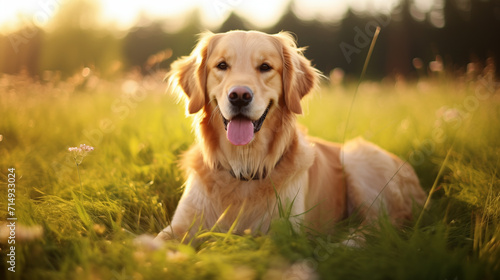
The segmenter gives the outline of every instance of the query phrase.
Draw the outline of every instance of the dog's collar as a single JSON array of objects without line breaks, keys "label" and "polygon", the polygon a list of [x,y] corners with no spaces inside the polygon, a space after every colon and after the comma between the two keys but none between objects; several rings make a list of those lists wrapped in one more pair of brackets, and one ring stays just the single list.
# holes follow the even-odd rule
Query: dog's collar
[{"label": "dog's collar", "polygon": [[[232,169],[228,171],[233,178],[238,179],[241,181],[259,180],[267,177],[267,171],[264,167],[262,174],[261,174],[258,172],[252,175],[250,179],[245,177],[240,174],[240,176],[236,176],[236,175]],[[283,157],[283,155],[282,155],[275,165],[274,168],[280,163]]]},{"label": "dog's collar", "polygon": [[241,181],[259,180],[262,178],[265,178],[267,175],[267,171],[264,169],[262,173],[262,176],[258,173],[252,175],[250,179],[243,177],[241,173],[239,177],[237,176],[236,175],[233,170],[230,170],[229,172],[232,177]]}]

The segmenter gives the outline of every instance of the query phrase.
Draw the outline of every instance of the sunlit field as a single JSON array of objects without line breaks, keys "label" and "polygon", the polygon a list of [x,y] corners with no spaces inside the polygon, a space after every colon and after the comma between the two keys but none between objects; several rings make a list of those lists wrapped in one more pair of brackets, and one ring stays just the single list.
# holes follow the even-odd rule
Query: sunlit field
[{"label": "sunlit field", "polygon": [[[402,228],[393,228],[383,216],[379,223],[365,229],[366,243],[356,249],[342,244],[359,225],[353,219],[342,222],[335,233],[328,235],[294,232],[284,220],[275,221],[269,234],[234,235],[230,233],[200,232],[204,236],[195,242],[170,241],[160,247],[150,239],[168,224],[182,192],[183,176],[177,166],[178,158],[194,140],[190,119],[185,117],[183,104],[177,104],[176,98],[165,92],[161,74],[144,77],[132,74],[113,81],[101,80],[88,69],[65,82],[49,74],[38,82],[24,76],[0,76],[0,218],[8,224],[0,227],[2,279],[411,279],[500,279],[500,89],[489,76],[449,78],[443,74],[414,81],[394,80],[361,83],[356,94],[356,84],[347,82],[332,85],[325,81],[320,89],[304,101],[305,114],[297,119],[312,135],[339,142],[361,136],[398,155],[414,167],[429,198],[426,210],[415,209],[415,220]],[[95,147],[82,157],[68,150],[81,144]],[[14,239],[9,227],[10,219],[16,218]],[[15,255],[15,274],[9,271],[13,251]]]}]

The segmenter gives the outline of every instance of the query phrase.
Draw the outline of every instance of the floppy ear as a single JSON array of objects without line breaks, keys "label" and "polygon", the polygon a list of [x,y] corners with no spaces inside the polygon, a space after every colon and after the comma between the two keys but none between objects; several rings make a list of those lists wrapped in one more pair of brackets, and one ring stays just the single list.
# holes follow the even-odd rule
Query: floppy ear
[{"label": "floppy ear", "polygon": [[317,86],[318,80],[320,75],[318,70],[311,66],[310,61],[305,58],[302,53],[303,49],[297,47],[295,41],[290,33],[285,32],[281,32],[273,36],[278,39],[282,51],[283,67],[283,80],[284,98],[286,105],[291,112],[298,114],[302,114],[302,109],[300,103],[301,99],[315,87]]},{"label": "floppy ear", "polygon": [[200,39],[196,47],[189,56],[182,57],[172,63],[170,72],[167,75],[169,84],[175,88],[179,89],[184,93],[187,98],[187,108],[190,115],[198,112],[204,107],[206,100],[206,63],[210,41],[215,34],[208,32],[200,35]]}]

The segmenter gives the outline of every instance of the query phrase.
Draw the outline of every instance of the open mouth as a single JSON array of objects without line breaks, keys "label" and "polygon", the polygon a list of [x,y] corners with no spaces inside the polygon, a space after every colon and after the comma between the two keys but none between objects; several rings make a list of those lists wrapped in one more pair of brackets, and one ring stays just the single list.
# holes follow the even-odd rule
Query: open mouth
[{"label": "open mouth", "polygon": [[227,137],[230,142],[234,145],[245,145],[252,141],[254,134],[258,132],[261,128],[266,117],[271,107],[272,102],[270,102],[263,114],[258,120],[253,121],[244,116],[240,115],[228,120],[222,116],[223,121],[225,129],[227,132]]}]

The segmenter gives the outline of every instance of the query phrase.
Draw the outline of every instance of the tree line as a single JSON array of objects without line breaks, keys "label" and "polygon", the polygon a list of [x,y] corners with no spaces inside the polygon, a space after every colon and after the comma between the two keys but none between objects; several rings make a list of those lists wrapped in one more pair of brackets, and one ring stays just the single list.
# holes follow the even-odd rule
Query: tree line
[{"label": "tree line", "polygon": [[[418,71],[412,63],[414,58],[419,58],[425,66],[437,57],[442,60],[445,70],[451,73],[464,73],[469,62],[484,63],[488,58],[498,66],[500,51],[500,1],[466,1],[445,0],[441,12],[443,24],[439,26],[432,22],[433,13],[422,14],[416,19],[412,0],[405,0],[390,14],[361,14],[350,10],[340,22],[302,21],[289,8],[275,26],[260,31],[272,33],[284,30],[292,32],[297,38],[299,46],[307,46],[306,55],[318,69],[327,75],[333,68],[341,68],[347,75],[356,76],[360,74],[376,26],[380,26],[381,30],[366,77],[377,79],[393,75],[416,76]],[[158,21],[136,26],[126,31],[119,32],[89,24],[81,24],[83,20],[93,13],[92,7],[86,6],[80,1],[76,1],[55,16],[54,29],[47,31],[29,23],[22,29],[7,35],[0,36],[0,73],[16,74],[23,71],[33,76],[42,77],[47,71],[60,73],[61,77],[68,77],[86,67],[90,67],[104,77],[112,77],[134,68],[146,73],[150,67],[168,68],[170,63],[177,57],[190,53],[196,41],[197,34],[205,30],[200,21],[198,12],[192,12],[188,25],[174,33],[165,32],[164,22]],[[224,23],[212,32],[223,32],[236,29],[257,29],[236,14],[231,14]]]}]

